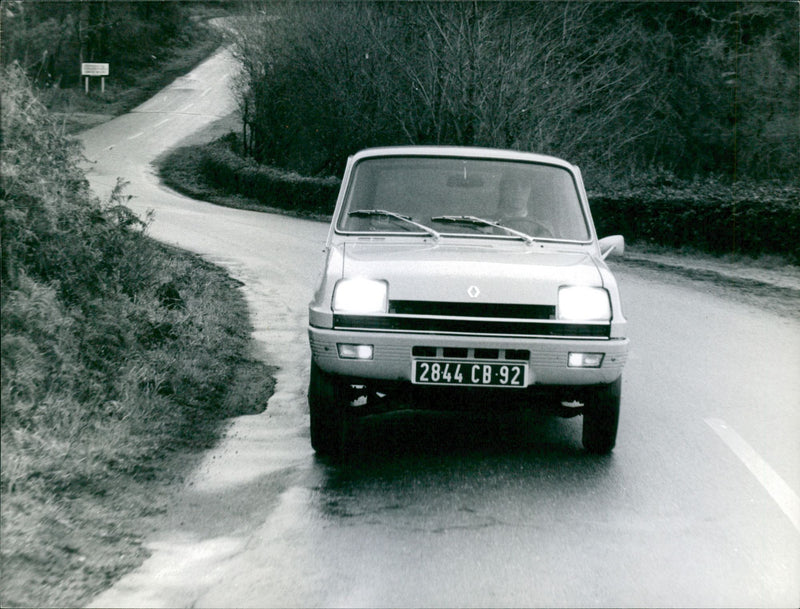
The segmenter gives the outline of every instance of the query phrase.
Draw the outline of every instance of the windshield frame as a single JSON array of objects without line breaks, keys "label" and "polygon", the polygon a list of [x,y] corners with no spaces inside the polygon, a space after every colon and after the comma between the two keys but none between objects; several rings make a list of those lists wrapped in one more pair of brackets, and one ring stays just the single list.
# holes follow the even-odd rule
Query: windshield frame
[{"label": "windshield frame", "polygon": [[[585,245],[593,242],[595,238],[593,224],[584,192],[574,171],[560,163],[550,163],[543,161],[524,160],[491,156],[486,157],[428,153],[422,154],[406,153],[371,155],[355,160],[346,173],[347,187],[336,210],[336,215],[332,224],[333,232],[338,235],[364,237],[422,237],[433,238],[430,232],[409,230],[358,230],[342,226],[354,209],[349,209],[348,204],[351,200],[353,190],[360,165],[382,159],[433,159],[472,162],[484,161],[494,163],[544,166],[567,172],[574,188],[582,222],[587,236],[583,239],[529,235],[530,239],[524,241],[529,245],[534,242],[541,243],[568,243]],[[466,228],[463,232],[437,231],[440,238],[503,241],[513,241],[520,242],[520,236],[513,234],[498,234],[478,233]],[[403,215],[400,211],[388,210],[399,215]]]}]

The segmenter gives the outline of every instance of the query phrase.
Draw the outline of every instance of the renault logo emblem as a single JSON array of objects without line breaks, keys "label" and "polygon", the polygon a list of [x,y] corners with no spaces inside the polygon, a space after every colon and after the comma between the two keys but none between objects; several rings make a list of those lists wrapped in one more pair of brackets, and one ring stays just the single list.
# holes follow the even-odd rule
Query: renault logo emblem
[{"label": "renault logo emblem", "polygon": [[467,291],[468,295],[472,298],[476,298],[479,296],[480,292],[479,288],[477,286],[473,285],[469,287]]}]

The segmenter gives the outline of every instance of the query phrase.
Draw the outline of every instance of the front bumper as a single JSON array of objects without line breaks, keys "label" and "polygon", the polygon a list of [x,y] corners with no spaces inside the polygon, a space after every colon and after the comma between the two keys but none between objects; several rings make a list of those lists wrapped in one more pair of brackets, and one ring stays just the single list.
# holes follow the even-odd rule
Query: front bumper
[{"label": "front bumper", "polygon": [[[528,350],[529,385],[571,386],[610,383],[619,378],[627,358],[629,343],[628,338],[596,339],[506,337],[471,335],[447,335],[328,329],[310,326],[309,337],[313,360],[322,370],[334,374],[367,380],[410,381],[414,349],[468,349],[469,357],[479,361],[484,361],[475,357],[475,349],[490,349],[504,351]],[[604,353],[602,364],[599,368],[577,368],[568,366],[568,356],[570,352]],[[337,344],[373,345],[373,358],[368,360],[339,358]]]}]

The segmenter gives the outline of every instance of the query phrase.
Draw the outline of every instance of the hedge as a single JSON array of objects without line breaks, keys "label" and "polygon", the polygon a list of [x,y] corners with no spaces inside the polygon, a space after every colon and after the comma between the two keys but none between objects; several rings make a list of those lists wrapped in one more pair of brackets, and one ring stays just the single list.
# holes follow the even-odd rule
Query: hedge
[{"label": "hedge", "polygon": [[611,193],[596,193],[590,196],[592,213],[599,235],[622,234],[630,241],[638,241],[678,248],[687,246],[715,254],[737,253],[757,256],[764,254],[779,255],[794,263],[800,262],[800,187],[769,183],[744,183],[724,184],[712,179],[684,184],[677,187],[652,186]]},{"label": "hedge", "polygon": [[257,200],[266,206],[305,213],[330,215],[333,211],[341,182],[337,177],[308,177],[262,165],[236,154],[232,149],[233,137],[227,136],[203,147],[200,162],[200,169],[205,179],[216,188],[235,193]]}]

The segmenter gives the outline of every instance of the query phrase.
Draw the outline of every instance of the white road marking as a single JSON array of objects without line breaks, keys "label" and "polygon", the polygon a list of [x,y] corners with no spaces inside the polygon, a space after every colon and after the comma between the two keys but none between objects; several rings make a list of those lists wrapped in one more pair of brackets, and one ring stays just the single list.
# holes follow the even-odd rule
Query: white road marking
[{"label": "white road marking", "polygon": [[156,124],[155,127],[158,127],[170,121],[172,119],[170,118],[166,118]]},{"label": "white road marking", "polygon": [[142,131],[139,132],[127,138],[128,140],[132,140],[137,138],[143,135],[145,133]]},{"label": "white road marking", "polygon": [[185,112],[189,109],[195,105],[195,103],[193,102],[187,104],[179,110],[177,111],[180,112]]},{"label": "white road marking", "polygon": [[800,498],[791,488],[753,448],[737,433],[722,420],[708,417],[705,421],[753,474],[756,478],[791,521],[795,528],[800,532]]}]

